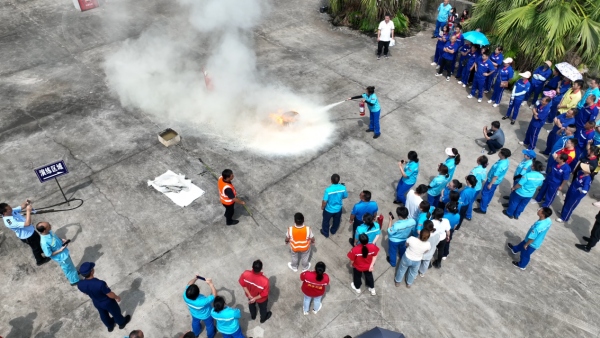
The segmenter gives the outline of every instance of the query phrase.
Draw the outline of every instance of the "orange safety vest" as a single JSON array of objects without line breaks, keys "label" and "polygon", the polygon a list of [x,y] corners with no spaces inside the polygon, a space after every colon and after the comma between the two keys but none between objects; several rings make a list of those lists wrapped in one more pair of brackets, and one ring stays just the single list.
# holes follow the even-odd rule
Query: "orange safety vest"
[{"label": "orange safety vest", "polygon": [[310,246],[310,227],[304,226],[300,228],[294,226],[288,227],[288,236],[290,239],[290,244],[292,251],[297,252],[303,252],[308,250]]},{"label": "orange safety vest", "polygon": [[234,196],[237,196],[236,191],[233,185],[230,183],[224,181],[222,175],[218,180],[218,186],[220,195],[220,199],[221,203],[228,206],[228,205],[232,205],[235,203],[233,199],[230,199],[225,193],[225,189],[230,188],[233,190]]}]

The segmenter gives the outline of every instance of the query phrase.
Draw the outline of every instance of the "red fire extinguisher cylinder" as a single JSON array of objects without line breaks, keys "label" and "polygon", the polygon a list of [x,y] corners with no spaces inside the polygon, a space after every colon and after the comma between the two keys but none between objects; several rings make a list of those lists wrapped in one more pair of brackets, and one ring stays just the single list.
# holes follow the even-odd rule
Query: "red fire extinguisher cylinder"
[{"label": "red fire extinguisher cylinder", "polygon": [[359,112],[360,116],[365,116],[365,103],[361,101],[359,103]]}]

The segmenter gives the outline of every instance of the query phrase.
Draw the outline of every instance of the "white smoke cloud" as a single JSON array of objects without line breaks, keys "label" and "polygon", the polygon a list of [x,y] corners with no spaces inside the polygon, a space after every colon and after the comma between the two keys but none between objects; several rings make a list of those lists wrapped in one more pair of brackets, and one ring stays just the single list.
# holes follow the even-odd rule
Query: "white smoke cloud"
[{"label": "white smoke cloud", "polygon": [[[318,149],[327,143],[333,133],[333,124],[329,121],[326,109],[311,99],[303,98],[293,93],[290,89],[259,77],[256,67],[256,54],[252,48],[251,29],[257,25],[269,9],[266,3],[260,0],[179,0],[180,4],[188,9],[189,25],[180,25],[173,29],[165,24],[153,27],[145,32],[136,40],[128,40],[115,52],[106,58],[105,68],[109,86],[119,97],[124,107],[138,108],[176,125],[186,126],[186,132],[196,129],[198,134],[216,135],[223,141],[266,154],[289,155]],[[269,115],[275,113],[282,113],[290,110],[297,111],[300,115],[296,122],[287,126],[277,125]],[[214,88],[208,91],[202,71],[205,67]]]}]

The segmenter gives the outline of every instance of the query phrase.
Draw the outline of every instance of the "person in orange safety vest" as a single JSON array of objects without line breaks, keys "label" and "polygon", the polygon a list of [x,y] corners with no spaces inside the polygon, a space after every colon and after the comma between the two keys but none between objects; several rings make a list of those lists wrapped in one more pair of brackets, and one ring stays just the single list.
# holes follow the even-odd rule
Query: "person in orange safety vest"
[{"label": "person in orange safety vest", "polygon": [[218,180],[218,186],[220,197],[221,202],[225,208],[225,215],[227,225],[234,225],[240,222],[237,220],[233,220],[235,202],[245,205],[245,202],[239,199],[237,196],[236,190],[231,182],[234,178],[233,170],[228,169],[222,170],[222,176]]},{"label": "person in orange safety vest", "polygon": [[310,227],[304,225],[304,217],[302,213],[296,213],[294,216],[294,226],[290,226],[286,234],[285,242],[290,245],[291,251],[291,262],[288,262],[288,267],[296,273],[300,262],[302,265],[302,272],[307,271],[310,267],[309,259],[311,246],[315,242],[313,234]]}]

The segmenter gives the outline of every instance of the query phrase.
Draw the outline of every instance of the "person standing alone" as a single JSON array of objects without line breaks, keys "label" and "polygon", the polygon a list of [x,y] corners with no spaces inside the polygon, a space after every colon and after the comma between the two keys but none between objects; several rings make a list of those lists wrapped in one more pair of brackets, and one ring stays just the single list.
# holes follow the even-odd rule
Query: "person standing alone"
[{"label": "person standing alone", "polygon": [[292,271],[297,272],[299,264],[302,264],[302,272],[307,271],[310,267],[309,259],[311,246],[314,242],[314,237],[310,227],[304,226],[304,217],[302,213],[296,213],[294,216],[294,225],[289,227],[286,236],[285,243],[289,244],[292,252],[291,257],[291,262],[288,262],[288,266]]},{"label": "person standing alone", "polygon": [[267,277],[263,275],[262,271],[263,265],[261,260],[255,260],[252,265],[252,270],[247,270],[243,272],[239,279],[239,283],[243,288],[248,300],[249,308],[252,320],[255,320],[257,315],[257,303],[260,314],[260,323],[266,322],[272,315],[271,311],[267,311],[269,290],[270,290],[269,281]]},{"label": "person standing alone", "polygon": [[[335,234],[339,227],[341,218],[343,203],[343,199],[348,198],[348,194],[345,185],[340,183],[340,176],[334,173],[331,177],[331,185],[325,189],[321,208],[323,212],[322,228],[320,232],[324,237],[329,238],[330,233]],[[333,217],[333,223],[330,229],[330,222]]]},{"label": "person standing alone", "polygon": [[377,39],[378,43],[377,56],[377,60],[380,60],[381,55],[383,50],[384,57],[388,59],[388,55],[390,42],[394,37],[394,29],[395,31],[394,23],[390,19],[390,15],[386,14],[383,21],[380,22],[378,28],[378,35]]},{"label": "person standing alone", "polygon": [[369,127],[365,132],[374,132],[373,138],[377,138],[381,135],[380,128],[380,118],[381,108],[377,96],[374,91],[375,91],[375,86],[370,86],[366,88],[366,92],[361,95],[351,97],[346,100],[351,100],[358,99],[362,98],[362,102],[366,103],[369,110],[369,118],[370,120]]},{"label": "person standing alone", "polygon": [[543,207],[538,210],[537,214],[539,218],[531,227],[522,242],[515,246],[510,243],[506,243],[508,247],[514,255],[520,252],[520,261],[513,261],[512,264],[524,271],[530,260],[530,256],[538,249],[539,249],[544,240],[546,235],[550,228],[552,223],[550,217],[552,214],[552,210],[547,207]]},{"label": "person standing alone", "polygon": [[437,10],[438,14],[436,21],[436,25],[433,33],[432,38],[436,38],[440,36],[439,35],[440,29],[448,23],[448,18],[452,7],[449,3],[449,0],[444,0],[439,6]]},{"label": "person standing alone", "polygon": [[237,195],[236,191],[232,183],[231,183],[234,178],[233,172],[229,169],[225,169],[222,173],[218,180],[218,185],[220,197],[221,202],[225,208],[226,225],[234,225],[240,222],[237,220],[233,220],[235,202],[245,205],[245,202],[239,199]]}]

